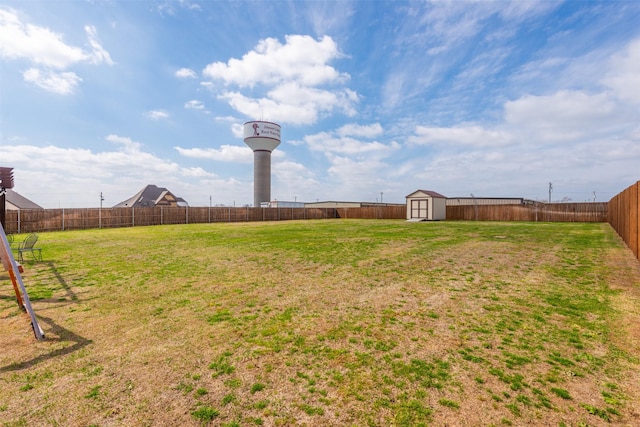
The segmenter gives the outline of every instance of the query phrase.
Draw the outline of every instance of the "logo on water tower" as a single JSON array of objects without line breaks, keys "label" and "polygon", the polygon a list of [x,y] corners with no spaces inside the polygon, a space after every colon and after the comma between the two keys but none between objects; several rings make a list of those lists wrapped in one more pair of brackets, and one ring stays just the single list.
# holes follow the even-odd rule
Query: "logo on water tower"
[{"label": "logo on water tower", "polygon": [[259,136],[259,131],[258,133],[259,125],[257,123],[253,123],[252,128],[253,126],[254,131],[253,136]]}]

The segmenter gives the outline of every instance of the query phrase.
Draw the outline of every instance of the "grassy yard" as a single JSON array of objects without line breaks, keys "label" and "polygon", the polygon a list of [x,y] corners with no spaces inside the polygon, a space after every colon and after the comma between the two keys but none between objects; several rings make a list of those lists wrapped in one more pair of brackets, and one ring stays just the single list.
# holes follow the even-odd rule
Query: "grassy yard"
[{"label": "grassy yard", "polygon": [[0,426],[274,426],[297,425],[320,426],[477,426],[530,425],[561,426],[640,425],[640,265],[607,224],[453,222],[419,223],[379,220],[324,220],[271,223],[207,224],[45,233],[39,236],[45,262],[25,264],[24,278],[35,311],[48,339],[36,342],[27,316],[18,308],[8,276],[0,272]]}]

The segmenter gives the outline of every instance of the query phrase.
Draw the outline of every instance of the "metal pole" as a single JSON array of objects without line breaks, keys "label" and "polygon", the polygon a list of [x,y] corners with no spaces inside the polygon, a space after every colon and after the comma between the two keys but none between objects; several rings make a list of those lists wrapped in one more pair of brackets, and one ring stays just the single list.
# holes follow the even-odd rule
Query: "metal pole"
[{"label": "metal pole", "polygon": [[100,202],[99,219],[99,227],[101,230],[102,226],[102,222],[101,213],[104,199],[103,194],[104,193],[100,192]]},{"label": "metal pole", "polygon": [[475,219],[477,222],[478,218],[478,209],[476,200],[473,194],[474,193],[471,193],[471,197],[473,202],[475,214]]},{"label": "metal pole", "polygon": [[0,245],[2,245],[2,249],[0,251],[3,255],[3,263],[7,269],[15,288],[17,282],[18,285],[21,292],[20,296],[17,292],[18,304],[22,299],[22,306],[29,314],[33,331],[37,340],[44,340],[45,335],[38,322],[30,302],[28,294],[21,276],[19,268],[11,250],[10,245],[5,234],[4,227],[0,227]]},{"label": "metal pole", "polygon": [[0,187],[0,224],[4,228],[6,228],[6,190],[4,187]]}]

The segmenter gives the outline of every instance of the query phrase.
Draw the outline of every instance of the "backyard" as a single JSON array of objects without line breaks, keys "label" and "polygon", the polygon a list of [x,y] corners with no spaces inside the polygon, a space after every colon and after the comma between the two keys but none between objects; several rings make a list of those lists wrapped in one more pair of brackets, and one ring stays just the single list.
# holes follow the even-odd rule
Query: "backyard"
[{"label": "backyard", "polygon": [[24,281],[46,339],[36,342],[27,315],[18,307],[8,275],[0,271],[0,426],[283,426],[287,425],[328,426],[503,426],[508,425],[565,426],[640,426],[640,264],[607,223],[449,222],[409,223],[402,220],[329,220],[175,225],[42,233],[39,240],[44,262],[25,262]]}]

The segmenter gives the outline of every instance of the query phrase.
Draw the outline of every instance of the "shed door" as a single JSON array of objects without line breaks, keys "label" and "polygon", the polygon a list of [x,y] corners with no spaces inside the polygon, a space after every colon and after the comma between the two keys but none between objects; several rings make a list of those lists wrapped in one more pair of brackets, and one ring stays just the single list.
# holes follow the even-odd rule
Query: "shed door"
[{"label": "shed door", "polygon": [[417,199],[415,200],[411,200],[411,218],[428,218],[428,199]]}]

